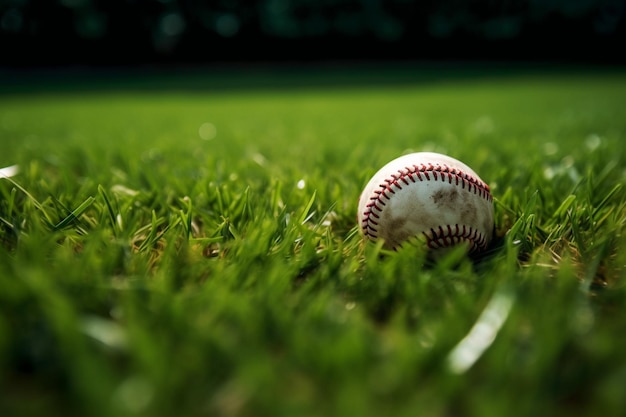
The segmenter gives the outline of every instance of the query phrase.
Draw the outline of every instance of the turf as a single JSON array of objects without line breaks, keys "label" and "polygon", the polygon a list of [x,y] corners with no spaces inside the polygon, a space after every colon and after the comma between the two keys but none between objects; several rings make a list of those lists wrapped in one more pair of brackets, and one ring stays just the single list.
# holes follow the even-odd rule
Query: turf
[{"label": "turf", "polygon": [[[0,167],[18,164],[21,173],[0,183],[0,414],[62,416],[414,416],[621,415],[626,407],[626,315],[626,240],[626,169],[626,74],[621,70],[435,71],[408,68],[398,71],[345,72],[254,72],[170,74],[140,82],[133,76],[32,83],[5,88],[0,96]],[[363,185],[380,166],[403,153],[426,150],[446,153],[467,163],[490,185],[494,194],[497,237],[486,254],[472,258],[458,251],[432,262],[420,248],[407,246],[393,253],[363,242],[356,226],[356,203]]]}]

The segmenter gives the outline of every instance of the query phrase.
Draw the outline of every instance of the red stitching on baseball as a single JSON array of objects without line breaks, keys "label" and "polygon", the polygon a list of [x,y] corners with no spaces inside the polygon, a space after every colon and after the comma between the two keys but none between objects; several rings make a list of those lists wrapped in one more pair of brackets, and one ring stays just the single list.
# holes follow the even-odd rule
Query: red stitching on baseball
[{"label": "red stitching on baseball", "polygon": [[[460,170],[443,165],[434,166],[430,163],[428,164],[414,165],[407,167],[403,170],[398,170],[399,174],[392,174],[390,178],[385,179],[383,184],[379,184],[380,190],[374,190],[365,211],[361,227],[365,236],[372,240],[378,238],[378,231],[370,224],[379,225],[372,218],[380,218],[379,214],[384,210],[380,207],[386,205],[382,197],[388,200],[392,199],[387,193],[396,194],[395,188],[402,191],[402,187],[397,180],[401,180],[405,185],[410,185],[406,178],[410,179],[413,183],[417,182],[414,177],[421,181],[430,181],[432,173],[433,180],[437,181],[437,172],[444,183],[447,179],[451,185],[454,178],[455,185],[461,185],[461,188],[473,193],[491,202],[493,201],[489,186],[476,178]],[[453,226],[447,225],[447,234],[440,225],[440,234],[431,229],[432,236],[429,237],[427,233],[423,232],[427,240],[427,245],[432,248],[446,247],[461,241],[469,241],[472,245],[471,251],[478,248],[484,249],[486,245],[486,238],[477,230],[462,225],[462,232],[458,224]],[[374,208],[380,213],[374,213]]]},{"label": "red stitching on baseball", "polygon": [[470,251],[478,249],[484,250],[487,245],[486,238],[478,230],[462,225],[462,231],[457,223],[454,226],[448,225],[438,227],[439,231],[438,232],[431,228],[430,231],[430,235],[426,232],[422,232],[426,240],[427,247],[434,249],[449,247],[462,241],[468,241],[471,245]]}]

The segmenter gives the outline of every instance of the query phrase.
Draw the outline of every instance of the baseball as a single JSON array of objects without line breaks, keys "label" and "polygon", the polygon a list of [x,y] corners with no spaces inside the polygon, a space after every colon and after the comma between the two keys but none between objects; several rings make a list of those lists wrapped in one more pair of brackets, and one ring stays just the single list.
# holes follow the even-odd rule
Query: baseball
[{"label": "baseball", "polygon": [[475,252],[484,250],[491,240],[494,228],[493,199],[489,187],[473,170],[463,163],[449,156],[430,152],[419,152],[402,156],[388,163],[375,174],[367,184],[360,197],[358,207],[358,220],[362,234],[367,240],[376,241],[380,239],[384,240],[384,247],[390,249],[398,248],[405,241],[415,238],[425,243],[429,248],[438,250],[460,244],[467,244],[469,251]]}]

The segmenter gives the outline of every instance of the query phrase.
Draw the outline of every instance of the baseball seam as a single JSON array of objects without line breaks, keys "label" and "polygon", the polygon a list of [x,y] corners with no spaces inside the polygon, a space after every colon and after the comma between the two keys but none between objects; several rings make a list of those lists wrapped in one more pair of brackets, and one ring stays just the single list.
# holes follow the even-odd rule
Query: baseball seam
[{"label": "baseball seam", "polygon": [[[474,177],[460,170],[444,165],[421,164],[409,166],[402,170],[398,170],[398,174],[392,174],[379,185],[379,189],[373,191],[365,210],[361,226],[365,236],[374,241],[378,237],[377,222],[386,204],[396,192],[403,189],[403,185],[407,186],[413,183],[428,181],[441,181],[456,185],[492,203],[493,199],[488,185]],[[477,230],[465,225],[440,225],[437,230],[431,229],[423,234],[429,247],[433,249],[447,247],[462,241],[467,241],[471,243],[471,251],[478,248],[483,249],[487,244],[486,238]]]}]

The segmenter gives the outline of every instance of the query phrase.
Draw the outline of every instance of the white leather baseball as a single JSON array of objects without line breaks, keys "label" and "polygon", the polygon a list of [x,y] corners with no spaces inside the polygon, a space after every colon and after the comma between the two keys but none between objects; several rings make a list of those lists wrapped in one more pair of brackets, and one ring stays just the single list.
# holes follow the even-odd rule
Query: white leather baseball
[{"label": "white leather baseball", "polygon": [[383,238],[385,247],[391,249],[396,248],[409,239],[416,238],[424,241],[429,248],[434,249],[446,248],[464,242],[468,245],[470,251],[480,251],[485,249],[492,238],[494,226],[493,207],[493,198],[488,187],[471,168],[454,158],[441,154],[429,152],[419,152],[402,156],[388,163],[377,172],[368,183],[360,196],[358,208],[358,221],[364,238],[374,241]]}]

